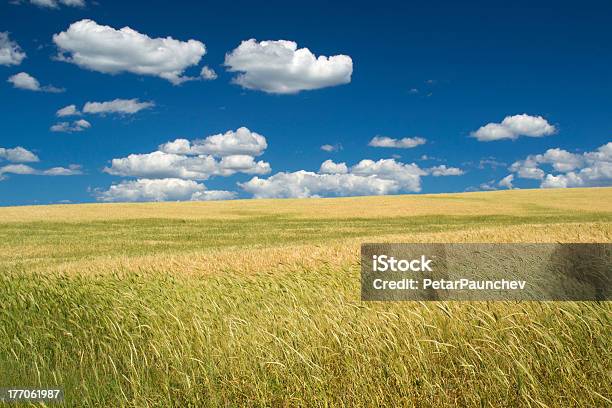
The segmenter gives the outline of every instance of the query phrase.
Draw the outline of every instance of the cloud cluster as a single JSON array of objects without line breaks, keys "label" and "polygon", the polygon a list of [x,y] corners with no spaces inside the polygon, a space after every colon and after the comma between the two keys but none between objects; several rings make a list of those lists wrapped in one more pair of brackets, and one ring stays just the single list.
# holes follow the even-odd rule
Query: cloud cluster
[{"label": "cloud cluster", "polygon": [[167,80],[176,85],[189,80],[198,79],[183,75],[186,69],[199,63],[206,50],[205,46],[202,42],[192,39],[185,41],[177,40],[171,37],[159,38],[153,38],[127,27],[118,30],[108,26],[97,24],[94,20],[84,19],[71,24],[67,30],[54,35],[53,39],[59,50],[58,59],[75,64],[83,68],[103,73],[114,74],[128,72],[140,75],[156,76]]},{"label": "cloud cluster", "polygon": [[307,48],[297,48],[296,42],[283,40],[258,42],[254,38],[242,42],[239,46],[225,56],[225,64],[229,72],[239,72],[233,82],[245,88],[279,94],[291,94],[306,90],[310,90],[350,83],[353,69],[352,59],[347,55],[323,56],[316,56]]},{"label": "cloud cluster", "polygon": [[451,168],[424,170],[414,163],[408,164],[398,162],[393,159],[383,159],[376,161],[365,159],[350,167],[343,163],[336,163],[330,160],[323,162],[318,173],[301,170],[292,173],[280,172],[266,179],[255,177],[247,182],[238,184],[242,189],[251,194],[256,198],[298,198],[332,196],[381,195],[403,192],[419,192],[421,188],[421,177],[435,173],[439,176],[464,174],[458,169]]},{"label": "cloud cluster", "polygon": [[[111,101],[101,102],[86,102],[81,111],[73,104],[63,107],[56,112],[56,117],[62,117],[79,116],[83,114],[96,114],[104,116],[108,114],[131,115],[143,110],[151,108],[155,106],[154,102],[150,101],[140,101],[136,98],[132,99],[115,99]],[[50,130],[54,132],[67,132],[69,133],[82,131],[91,128],[91,123],[84,119],[80,119],[70,123],[66,121],[57,123],[51,126]]]},{"label": "cloud cluster", "polygon": [[60,122],[51,126],[50,129],[53,132],[62,132],[67,133],[80,132],[90,128],[91,124],[87,121],[83,119],[82,119],[71,122],[73,123],[67,122]]},{"label": "cloud cluster", "polygon": [[31,163],[40,161],[38,156],[32,152],[20,146],[13,148],[0,148],[0,160],[5,160],[12,163],[0,167],[0,180],[5,180],[7,174],[24,175],[55,176],[69,176],[82,174],[81,166],[72,164],[68,167],[55,167],[47,169],[36,169],[28,165],[21,163]]},{"label": "cloud cluster", "polygon": [[205,186],[192,180],[186,180],[175,178],[165,178],[163,179],[140,179],[128,181],[123,181],[117,184],[111,185],[109,189],[105,191],[97,190],[95,193],[97,200],[105,202],[131,202],[154,201],[182,201],[189,200],[194,201],[227,200],[237,198],[234,192],[219,190],[206,190]]},{"label": "cloud cluster", "polygon": [[20,146],[13,148],[4,148],[0,147],[0,159],[6,160],[10,162],[17,163],[36,162],[40,161],[39,160],[38,156],[32,152]]},{"label": "cloud cluster", "polygon": [[227,191],[209,191],[200,183],[194,180],[205,180],[215,176],[225,177],[240,173],[255,175],[268,174],[271,170],[269,163],[254,159],[265,151],[267,144],[265,137],[244,127],[196,140],[178,139],[160,145],[157,151],[145,154],[132,154],[126,157],[112,159],[111,165],[102,170],[108,174],[125,177],[138,177],[138,180],[126,181],[113,185],[107,191],[97,192],[98,199],[104,201],[146,201],[231,199],[236,197],[235,193]]},{"label": "cloud cluster", "polygon": [[481,127],[476,131],[472,132],[470,135],[480,141],[492,141],[504,139],[509,139],[514,140],[521,136],[534,137],[542,137],[552,135],[556,132],[556,128],[541,116],[533,116],[526,114],[518,114],[520,115],[508,116],[500,123],[490,123]]},{"label": "cloud cluster", "polygon": [[384,136],[376,136],[367,144],[372,147],[395,148],[400,148],[404,149],[413,148],[426,143],[426,139],[420,137],[408,138],[396,139]]},{"label": "cloud cluster", "polygon": [[[540,180],[540,187],[545,188],[608,186],[612,185],[612,142],[608,142],[594,151],[580,154],[572,153],[559,148],[549,149],[544,154],[530,155],[526,159],[515,162],[508,169],[519,178]],[[549,173],[540,167],[550,167]]]},{"label": "cloud cluster", "polygon": [[22,51],[21,47],[15,42],[10,39],[8,32],[0,32],[0,65],[8,66],[21,64],[22,60],[26,58],[26,53]]},{"label": "cloud cluster", "polygon": [[188,156],[157,151],[147,154],[132,154],[124,158],[112,159],[110,167],[106,167],[103,171],[112,175],[128,177],[163,178],[176,178],[198,180],[205,180],[213,176],[229,176],[237,173],[254,174],[266,174],[270,172],[270,165],[263,161],[256,161],[252,156],[244,155],[231,155],[218,159],[211,155]]},{"label": "cloud cluster", "polygon": [[60,93],[65,91],[64,89],[55,87],[51,85],[41,86],[38,80],[32,76],[25,72],[21,72],[8,78],[7,82],[11,83],[14,88],[33,91],[37,92]]}]

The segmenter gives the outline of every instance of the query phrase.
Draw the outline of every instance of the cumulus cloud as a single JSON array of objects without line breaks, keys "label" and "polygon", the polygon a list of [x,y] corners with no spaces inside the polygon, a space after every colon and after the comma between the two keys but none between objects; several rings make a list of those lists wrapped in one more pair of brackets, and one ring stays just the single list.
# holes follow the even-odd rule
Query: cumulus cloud
[{"label": "cumulus cloud", "polygon": [[177,40],[171,37],[159,38],[152,38],[129,27],[124,27],[118,30],[108,26],[97,24],[94,20],[84,19],[71,24],[67,30],[54,35],[53,39],[59,50],[58,59],[75,64],[83,68],[103,73],[114,74],[128,72],[140,75],[156,76],[167,80],[176,85],[189,80],[193,80],[198,78],[184,76],[186,68],[197,65],[206,51],[205,45],[201,42],[193,39],[186,41]]},{"label": "cumulus cloud", "polygon": [[79,115],[82,113],[76,108],[77,107],[73,104],[60,109],[56,112],[56,116],[60,117],[73,116]]},{"label": "cumulus cloud", "polygon": [[82,109],[83,113],[94,114],[101,114],[101,115],[113,113],[128,115],[126,114],[134,114],[142,110],[151,108],[155,106],[155,103],[151,101],[140,101],[136,98],[132,99],[115,99],[111,101],[101,102],[86,102]]},{"label": "cumulus cloud", "polygon": [[238,155],[225,157],[219,161],[210,155],[188,156],[155,151],[147,154],[132,154],[127,157],[112,159],[110,167],[106,167],[103,171],[111,175],[151,178],[175,178],[199,180],[205,180],[213,176],[229,176],[239,172],[249,174],[266,174],[270,172],[270,165],[262,160],[257,162],[250,156]]},{"label": "cumulus cloud", "polygon": [[50,129],[53,132],[66,132],[64,133],[80,132],[85,130],[91,127],[91,125],[87,120],[81,119],[71,122],[73,123],[67,122],[60,122],[51,126]]},{"label": "cumulus cloud", "polygon": [[[608,142],[594,151],[577,154],[569,152],[559,148],[549,149],[543,154],[529,155],[526,159],[518,161],[512,164],[509,169],[520,178],[541,180],[540,187],[545,188],[585,187],[598,186],[612,186],[612,142]],[[548,165],[550,173],[541,168]]]},{"label": "cumulus cloud", "polygon": [[254,38],[242,42],[236,49],[225,55],[225,64],[229,72],[239,72],[233,82],[245,88],[279,94],[292,94],[305,90],[310,90],[350,83],[353,69],[352,59],[347,55],[323,56],[316,56],[307,48],[297,48],[297,42],[283,40],[258,42]]},{"label": "cumulus cloud", "polygon": [[36,162],[40,161],[39,160],[38,156],[32,152],[20,146],[13,148],[0,148],[0,159],[6,160],[10,162],[17,163]]},{"label": "cumulus cloud", "polygon": [[252,194],[254,198],[298,198],[332,196],[381,195],[405,192],[421,192],[421,177],[429,175],[440,176],[450,176],[464,174],[460,169],[443,166],[426,170],[413,163],[409,164],[399,162],[393,159],[382,159],[377,161],[365,159],[350,167],[343,163],[336,163],[331,160],[323,162],[318,173],[302,170],[294,172],[281,172],[264,179],[257,177],[238,185],[245,191]]},{"label": "cumulus cloud", "polygon": [[532,137],[542,137],[552,135],[556,132],[556,128],[541,116],[533,116],[526,114],[518,114],[520,115],[508,116],[500,123],[490,123],[481,127],[476,131],[472,132],[470,135],[480,141],[491,141],[505,139],[509,139],[514,140],[521,136]]},{"label": "cumulus cloud", "polygon": [[319,172],[325,174],[344,174],[348,173],[348,168],[346,163],[336,163],[331,160],[326,160],[321,164]]},{"label": "cumulus cloud", "polygon": [[224,133],[209,136],[204,139],[190,141],[186,139],[179,139],[160,145],[157,151],[145,154],[132,154],[124,158],[112,159],[110,167],[105,168],[104,172],[114,175],[129,177],[156,178],[175,178],[197,180],[205,180],[213,176],[229,176],[238,173],[263,175],[272,171],[268,162],[255,160],[255,156],[261,155],[267,146],[265,137],[242,126],[235,131],[231,130]]},{"label": "cumulus cloud", "polygon": [[214,80],[218,77],[215,71],[209,67],[208,66],[204,66],[201,70],[200,75],[202,79],[207,80]]},{"label": "cumulus cloud", "polygon": [[41,86],[38,80],[32,76],[25,72],[21,72],[8,78],[7,82],[11,83],[14,88],[28,90],[38,92],[59,93],[64,92],[64,89],[55,87],[51,85]]},{"label": "cumulus cloud", "polygon": [[21,64],[22,60],[26,58],[26,53],[22,51],[21,47],[15,42],[10,39],[8,32],[0,32],[0,65],[8,66]]},{"label": "cumulus cloud", "polygon": [[175,178],[165,178],[163,179],[140,179],[128,181],[123,181],[117,184],[111,185],[109,189],[105,191],[96,190],[95,193],[97,200],[107,202],[127,202],[150,201],[188,201],[228,200],[236,198],[236,192],[217,190],[206,190],[205,186],[192,180],[186,180]]},{"label": "cumulus cloud", "polygon": [[267,142],[264,136],[252,131],[245,127],[241,127],[236,130],[230,130],[226,132],[209,136],[204,139],[198,139],[191,141],[184,139],[177,139],[159,146],[159,150],[166,153],[189,155],[199,155],[203,154],[208,155],[226,156],[231,155],[243,155],[258,156],[262,154],[267,147]]},{"label": "cumulus cloud", "polygon": [[320,147],[321,150],[328,152],[334,152],[342,150],[343,148],[342,144],[341,144],[338,143],[333,145],[329,144],[325,144]]},{"label": "cumulus cloud", "polygon": [[417,192],[421,190],[421,177],[429,174],[415,164],[406,164],[398,162],[393,159],[383,159],[376,161],[366,159],[359,162],[350,168],[344,163],[335,163],[330,160],[323,162],[318,173],[311,172],[302,170],[290,173],[284,172],[278,173],[266,179],[255,177],[244,183],[239,183],[239,187],[252,194],[256,198],[297,198],[329,196],[381,195],[402,192]]},{"label": "cumulus cloud", "polygon": [[370,141],[368,145],[372,147],[397,148],[413,148],[426,143],[426,139],[420,137],[408,138],[396,139],[384,136],[376,136]]},{"label": "cumulus cloud", "polygon": [[255,177],[247,182],[238,184],[241,188],[252,194],[254,198],[300,198],[330,196],[375,195],[381,195],[399,192],[399,184],[392,180],[383,179],[373,176],[367,177],[350,174],[319,174],[301,170],[293,173],[280,172],[266,179]]}]

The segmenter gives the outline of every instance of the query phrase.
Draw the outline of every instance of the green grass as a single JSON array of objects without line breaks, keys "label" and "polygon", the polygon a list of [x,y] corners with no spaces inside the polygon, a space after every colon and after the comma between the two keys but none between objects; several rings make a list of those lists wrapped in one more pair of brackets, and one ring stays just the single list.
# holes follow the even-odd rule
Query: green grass
[{"label": "green grass", "polygon": [[603,406],[611,404],[612,307],[609,302],[360,302],[358,243],[374,239],[406,241],[466,240],[503,241],[609,241],[612,222],[611,212],[551,209],[544,202],[524,206],[520,214],[462,215],[447,214],[389,217],[316,218],[274,214],[274,209],[254,215],[247,213],[236,219],[169,219],[164,217],[99,221],[29,221],[0,223],[0,386],[64,386],[67,406],[435,406],[549,406]]},{"label": "green grass", "polygon": [[584,212],[536,211],[523,215],[456,216],[448,215],[383,218],[345,218],[329,219],[301,218],[271,215],[240,218],[236,220],[183,220],[156,218],[148,219],[78,222],[25,222],[0,224],[1,247],[7,250],[28,246],[40,246],[44,251],[47,245],[54,245],[53,253],[45,253],[45,260],[76,260],[88,257],[119,254],[134,255],[173,253],[209,248],[221,248],[231,246],[273,246],[282,243],[303,243],[366,236],[381,236],[400,234],[462,230],[473,226],[486,227],[539,224],[605,222],[612,220],[612,216],[604,213]]}]

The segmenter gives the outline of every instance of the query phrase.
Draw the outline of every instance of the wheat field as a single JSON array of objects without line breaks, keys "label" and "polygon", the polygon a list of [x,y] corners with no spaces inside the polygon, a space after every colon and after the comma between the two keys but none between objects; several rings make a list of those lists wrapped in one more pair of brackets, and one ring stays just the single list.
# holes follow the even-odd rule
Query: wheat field
[{"label": "wheat field", "polygon": [[360,301],[359,250],[361,242],[612,242],[612,188],[533,190],[434,195],[287,200],[241,200],[226,202],[56,205],[0,208],[0,386],[63,386],[66,406],[140,407],[239,406],[409,406],[548,407],[571,406],[608,406],[612,405],[611,306],[609,302],[368,302]]}]

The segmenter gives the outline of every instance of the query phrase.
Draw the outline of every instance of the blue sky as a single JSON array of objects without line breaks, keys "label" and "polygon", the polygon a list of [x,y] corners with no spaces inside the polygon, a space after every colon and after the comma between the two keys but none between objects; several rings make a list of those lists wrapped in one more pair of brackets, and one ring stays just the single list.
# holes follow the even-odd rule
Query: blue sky
[{"label": "blue sky", "polygon": [[[0,62],[1,92],[0,157],[0,205],[42,204],[64,202],[180,200],[224,198],[333,196],[344,195],[453,192],[507,188],[612,186],[612,34],[610,1],[564,1],[378,2],[358,6],[353,2],[308,2],[308,7],[273,1],[262,4],[238,1],[229,6],[217,2],[155,1],[22,0],[0,2]],[[292,41],[316,56],[333,57],[319,63],[301,59],[278,40]],[[183,153],[158,147],[177,139],[188,139],[192,150]],[[147,40],[156,48],[165,37],[173,38],[167,53],[153,58]],[[81,115],[58,117],[56,111],[73,104]],[[137,112],[113,112],[145,102],[154,104]],[[215,72],[215,80],[198,77],[204,65]],[[32,152],[39,161],[23,160],[16,147]],[[218,150],[233,144],[241,136],[244,149]],[[134,35],[112,37],[126,26],[134,30]],[[386,137],[384,144],[395,147],[374,147],[371,139]],[[248,151],[262,136],[267,147]],[[86,102],[117,102],[92,106],[83,112]],[[215,169],[194,171],[206,162]],[[339,147],[336,151],[324,151],[324,144]],[[411,148],[417,137],[426,141]],[[271,54],[284,51],[281,60]],[[128,163],[128,155],[140,155]]]}]

